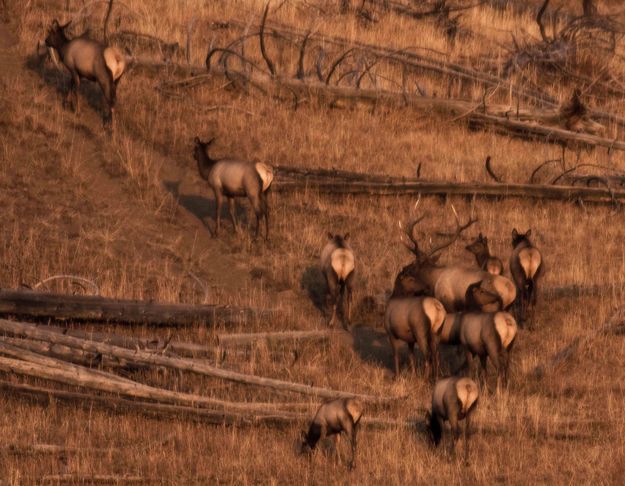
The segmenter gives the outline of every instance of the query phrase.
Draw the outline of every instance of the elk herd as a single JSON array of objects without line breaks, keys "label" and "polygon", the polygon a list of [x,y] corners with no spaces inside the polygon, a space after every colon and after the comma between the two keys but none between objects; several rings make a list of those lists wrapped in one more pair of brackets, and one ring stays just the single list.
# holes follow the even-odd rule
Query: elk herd
[{"label": "elk herd", "polygon": [[[416,228],[426,215],[412,221],[405,230],[408,240],[402,240],[415,259],[398,273],[384,313],[384,326],[392,349],[395,378],[400,374],[400,352],[404,343],[408,346],[411,369],[416,375],[417,369],[415,351],[416,346],[423,358],[425,379],[434,383],[431,406],[427,421],[433,443],[437,446],[441,440],[444,422],[449,421],[453,438],[453,448],[460,435],[459,421],[464,420],[465,458],[468,453],[467,429],[478,400],[480,385],[484,385],[488,360],[497,372],[497,386],[507,384],[511,350],[517,337],[518,323],[524,323],[536,304],[539,278],[543,270],[542,253],[531,243],[531,229],[524,233],[512,230],[512,250],[509,261],[510,278],[504,276],[503,261],[490,253],[487,237],[481,234],[464,248],[475,256],[476,266],[471,268],[458,264],[439,264],[440,252],[454,243],[477,220],[472,218],[462,225],[452,205],[457,227],[446,240],[426,250],[418,243]],[[261,221],[265,220],[265,238],[269,238],[269,220],[268,193],[273,180],[273,171],[270,165],[232,159],[212,159],[208,151],[214,139],[204,142],[195,137],[193,153],[201,177],[207,181],[215,196],[215,236],[219,234],[223,199],[227,199],[232,226],[237,232],[236,197],[248,198],[256,217],[255,236],[259,236]],[[125,69],[124,57],[116,48],[104,46],[85,35],[69,39],[64,32],[68,25],[60,25],[55,19],[44,43],[55,50],[72,76],[67,99],[73,94],[73,107],[77,104],[76,91],[82,78],[93,80],[100,85],[107,103],[104,124],[111,125],[118,83]],[[329,325],[334,326],[341,313],[346,329],[350,329],[355,267],[355,258],[348,235],[331,234],[320,256],[320,267],[325,280],[330,311]],[[329,435],[346,433],[352,447],[351,466],[355,457],[357,427],[363,412],[363,404],[356,399],[340,399],[322,404],[300,444],[300,451],[313,450],[319,440]],[[440,379],[441,344],[459,346],[467,359],[460,371],[470,376],[452,376]],[[479,371],[474,365],[475,357],[479,358]]]}]

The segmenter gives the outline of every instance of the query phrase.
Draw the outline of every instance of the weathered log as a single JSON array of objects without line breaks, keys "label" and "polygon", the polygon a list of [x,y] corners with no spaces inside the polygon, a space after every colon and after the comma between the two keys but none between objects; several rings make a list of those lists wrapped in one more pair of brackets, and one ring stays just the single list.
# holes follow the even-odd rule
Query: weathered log
[{"label": "weathered log", "polygon": [[77,321],[102,322],[114,322],[134,324],[166,325],[177,326],[201,324],[212,325],[219,323],[230,324],[241,323],[253,318],[270,318],[275,315],[275,311],[270,311],[214,305],[169,304],[145,301],[115,299],[98,296],[88,296],[45,293],[17,290],[0,290],[0,315],[8,315],[62,319],[69,319]]},{"label": "weathered log", "polygon": [[415,196],[419,194],[474,196],[489,198],[510,198],[549,199],[575,201],[579,200],[590,203],[607,204],[625,200],[625,191],[615,190],[611,191],[598,187],[560,186],[529,184],[498,183],[494,184],[487,183],[432,181],[426,181],[415,179],[408,179],[404,182],[381,183],[364,181],[340,181],[336,182],[325,180],[282,181],[278,179],[274,183],[274,190],[278,192],[288,192],[304,190],[316,190],[320,193],[362,195],[410,195]]},{"label": "weathered log", "polygon": [[118,358],[125,359],[134,364],[163,366],[183,371],[189,371],[194,373],[244,384],[253,385],[326,398],[352,397],[358,398],[366,402],[377,403],[385,403],[395,401],[399,397],[381,397],[335,390],[240,373],[197,362],[187,359],[170,357],[138,350],[133,351],[123,348],[93,341],[85,340],[48,331],[30,324],[16,322],[0,319],[0,331],[17,336],[22,336],[66,345],[81,349],[85,351],[111,355]]},{"label": "weathered log", "polygon": [[[272,403],[233,402],[195,394],[177,392],[154,387],[125,379],[109,373],[100,372],[68,363],[64,367],[61,363],[54,366],[36,363],[34,359],[30,361],[8,358],[0,356],[0,370],[17,374],[53,381],[64,384],[86,388],[102,392],[114,393],[127,397],[145,400],[152,400],[167,404],[218,409],[228,412],[243,412],[257,414],[270,413],[285,414],[292,413],[279,409]],[[4,348],[2,354],[6,354]]]},{"label": "weathered log", "polygon": [[73,447],[51,444],[31,444],[27,445],[15,444],[10,444],[0,448],[0,455],[3,454],[20,456],[37,455],[53,455],[66,456],[72,454],[91,454],[95,453],[100,454],[107,453],[114,451],[124,453],[125,451],[117,449]]},{"label": "weathered log", "polygon": [[273,343],[283,341],[316,340],[324,340],[343,334],[339,331],[323,330],[315,330],[311,331],[298,331],[276,332],[247,333],[231,334],[217,334],[219,346],[236,346],[249,345],[261,341]]}]

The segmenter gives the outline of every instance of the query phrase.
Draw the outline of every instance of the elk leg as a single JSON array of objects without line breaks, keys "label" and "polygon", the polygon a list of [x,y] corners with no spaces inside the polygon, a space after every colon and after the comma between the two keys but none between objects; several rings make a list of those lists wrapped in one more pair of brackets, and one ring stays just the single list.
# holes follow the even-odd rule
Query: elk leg
[{"label": "elk leg", "polygon": [[220,227],[220,223],[221,213],[223,201],[223,196],[220,191],[215,191],[216,205],[216,224],[215,228],[214,237],[217,237],[219,232]]},{"label": "elk leg", "polygon": [[260,227],[260,223],[262,216],[262,211],[260,199],[260,196],[252,200],[252,204],[256,217],[256,222],[255,239],[257,239],[259,235]]},{"label": "elk leg", "polygon": [[332,314],[329,323],[328,322],[329,327],[333,327],[335,323],[336,319],[337,308],[338,296],[338,283],[333,280],[334,279],[327,279],[328,290],[330,305],[332,308]]},{"label": "elk leg", "polygon": [[479,380],[485,384],[486,383],[487,371],[487,360],[488,356],[489,355],[486,354],[479,356],[480,361],[479,372],[479,377],[478,375]]},{"label": "elk leg", "polygon": [[395,340],[393,337],[389,336],[389,340],[393,351],[394,365],[394,369],[395,373],[394,377],[396,380],[399,376],[399,345],[400,345],[399,341]]},{"label": "elk leg", "polygon": [[468,465],[469,461],[469,440],[468,435],[469,437],[470,417],[471,413],[467,413],[465,419],[463,435],[464,437],[464,460],[466,465]]},{"label": "elk leg", "polygon": [[238,228],[237,229],[236,212],[236,206],[235,199],[232,197],[228,197],[228,204],[229,214],[233,225],[233,229],[236,233]]},{"label": "elk leg", "polygon": [[449,421],[452,434],[452,455],[456,456],[455,455],[456,451],[456,444],[459,438],[460,433],[458,421],[457,413],[451,413],[449,417]]},{"label": "elk leg", "polygon": [[408,343],[409,351],[409,359],[411,368],[414,375],[416,376],[417,373],[416,366],[415,348],[415,344],[414,342],[412,343]]},{"label": "elk leg", "polygon": [[266,231],[265,240],[268,241],[269,239],[269,210],[267,198],[267,194],[262,192],[261,196],[262,210],[264,215],[265,223],[265,233]]}]

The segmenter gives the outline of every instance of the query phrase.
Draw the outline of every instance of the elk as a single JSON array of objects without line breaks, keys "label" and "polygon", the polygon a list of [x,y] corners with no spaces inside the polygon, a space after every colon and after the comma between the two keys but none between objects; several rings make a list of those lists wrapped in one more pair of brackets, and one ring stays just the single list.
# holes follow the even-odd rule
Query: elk
[{"label": "elk", "polygon": [[207,181],[214,193],[216,201],[216,209],[215,216],[216,224],[213,236],[217,238],[220,227],[221,212],[224,196],[228,201],[228,207],[234,230],[237,231],[235,197],[248,197],[256,216],[255,238],[259,237],[261,218],[265,219],[265,239],[269,240],[269,211],[267,199],[268,191],[273,180],[273,168],[265,163],[228,159],[212,159],[207,151],[216,138],[203,142],[195,136],[193,156],[197,163],[200,176]]},{"label": "elk", "polygon": [[428,252],[421,250],[414,232],[416,225],[424,219],[426,214],[412,221],[405,230],[410,243],[401,238],[405,245],[415,256],[415,261],[402,269],[400,273],[406,281],[408,274],[412,279],[411,287],[414,292],[435,297],[443,304],[448,312],[455,312],[467,309],[467,291],[471,285],[481,281],[480,287],[485,291],[499,295],[504,309],[508,308],[514,301],[516,297],[516,288],[512,281],[505,277],[498,275],[493,275],[481,269],[467,268],[457,264],[450,264],[444,265],[438,264],[439,252],[448,247],[458,239],[462,232],[478,220],[471,217],[465,225],[460,223],[457,213],[452,204],[452,208],[456,222],[456,228],[454,232],[447,235],[448,239],[437,245],[433,245]]},{"label": "elk", "polygon": [[448,421],[450,425],[452,434],[452,449],[455,454],[456,444],[460,436],[460,428],[459,421],[464,419],[464,459],[468,462],[469,446],[468,440],[471,416],[475,409],[478,401],[479,393],[478,387],[474,381],[465,377],[449,377],[437,381],[434,387],[432,398],[432,411],[426,413],[426,420],[429,424],[429,428],[434,445],[437,446],[441,443],[444,422]]},{"label": "elk", "polygon": [[501,275],[503,272],[503,263],[499,258],[490,254],[488,243],[488,238],[479,233],[478,237],[475,240],[465,247],[465,249],[474,255],[479,268],[486,271],[491,274],[496,275]]},{"label": "elk", "polygon": [[54,19],[45,41],[46,46],[56,50],[62,62],[70,72],[70,87],[65,102],[67,102],[73,94],[73,100],[71,104],[73,110],[77,109],[78,102],[77,91],[80,85],[81,77],[98,83],[105,97],[107,105],[103,120],[105,126],[110,126],[112,122],[113,112],[116,100],[116,90],[117,86],[126,66],[126,61],[120,50],[115,47],[106,46],[84,35],[71,39],[66,36],[65,30],[71,22],[61,25]]},{"label": "elk", "polygon": [[406,296],[402,287],[396,286],[387,304],[385,313],[384,324],[393,351],[395,379],[399,376],[399,349],[402,342],[407,343],[410,351],[409,356],[412,370],[416,375],[416,367],[414,351],[415,344],[417,344],[425,359],[425,377],[436,377],[438,373],[438,362],[436,354],[432,352],[433,344],[433,336],[437,333],[445,318],[446,313],[442,304],[436,298],[421,296]]},{"label": "elk", "polygon": [[520,321],[524,321],[526,316],[526,312],[530,304],[534,309],[537,301],[538,280],[542,273],[543,269],[543,261],[541,253],[532,243],[530,239],[532,229],[528,229],[526,233],[522,234],[518,232],[515,227],[512,231],[512,244],[513,250],[509,260],[510,271],[517,289],[519,299],[520,309],[518,317]]},{"label": "elk", "polygon": [[518,327],[516,321],[512,315],[507,312],[492,312],[488,313],[476,312],[448,313],[433,341],[433,352],[438,354],[439,343],[464,346],[468,365],[472,369],[473,359],[476,354],[480,359],[480,377],[484,377],[487,369],[487,359],[490,359],[497,372],[497,382],[507,386],[510,354],[517,335]]},{"label": "elk", "polygon": [[328,233],[329,241],[322,250],[320,260],[321,268],[325,278],[328,294],[332,308],[332,315],[328,326],[334,326],[337,316],[337,309],[339,302],[345,305],[347,311],[343,313],[348,325],[351,324],[351,306],[355,268],[355,261],[353,251],[349,243],[349,232],[342,236],[336,234]]},{"label": "elk", "polygon": [[353,469],[355,462],[357,429],[364,410],[363,404],[360,400],[353,398],[339,398],[322,404],[316,413],[311,423],[307,432],[302,432],[299,448],[300,453],[310,452],[314,450],[318,442],[327,436],[335,435],[339,438],[341,433],[345,433],[350,441],[351,449],[351,457],[347,467]]}]

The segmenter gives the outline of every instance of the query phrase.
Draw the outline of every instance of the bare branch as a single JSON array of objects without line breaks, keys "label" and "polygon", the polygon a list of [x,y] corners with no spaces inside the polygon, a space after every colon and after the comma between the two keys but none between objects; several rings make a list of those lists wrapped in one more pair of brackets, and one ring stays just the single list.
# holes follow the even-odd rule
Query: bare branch
[{"label": "bare branch", "polygon": [[56,280],[69,280],[79,285],[86,284],[90,286],[94,292],[95,295],[100,295],[100,290],[98,286],[92,281],[82,277],[71,275],[55,275],[42,280],[34,285],[31,289],[36,289],[44,285],[49,282]]},{"label": "bare branch", "polygon": [[304,64],[305,48],[312,31],[308,31],[304,37],[301,44],[299,56],[298,61],[298,67],[297,72],[295,77],[300,80],[304,79]]},{"label": "bare branch", "polygon": [[265,26],[269,8],[270,1],[268,1],[264,11],[260,28],[260,47],[261,53],[265,61],[272,76],[276,76],[276,71],[273,63],[270,59],[267,53],[266,48],[264,37]]},{"label": "bare branch", "polygon": [[108,8],[106,14],[104,21],[103,28],[103,36],[105,44],[108,44],[108,24],[113,5],[113,0],[109,0]]},{"label": "bare branch", "polygon": [[550,0],[545,0],[543,4],[539,10],[537,14],[536,21],[539,27],[541,36],[544,42],[549,43],[551,42],[546,33],[542,18],[548,6]]},{"label": "bare branch", "polygon": [[492,179],[499,183],[503,182],[502,181],[501,178],[496,175],[493,170],[491,164],[491,157],[490,155],[486,157],[485,166],[487,172]]},{"label": "bare branch", "polygon": [[354,48],[351,48],[346,51],[335,61],[331,67],[327,76],[326,75],[325,84],[328,85],[330,85],[329,84],[331,77],[336,69],[343,60],[353,51],[354,51]]}]

